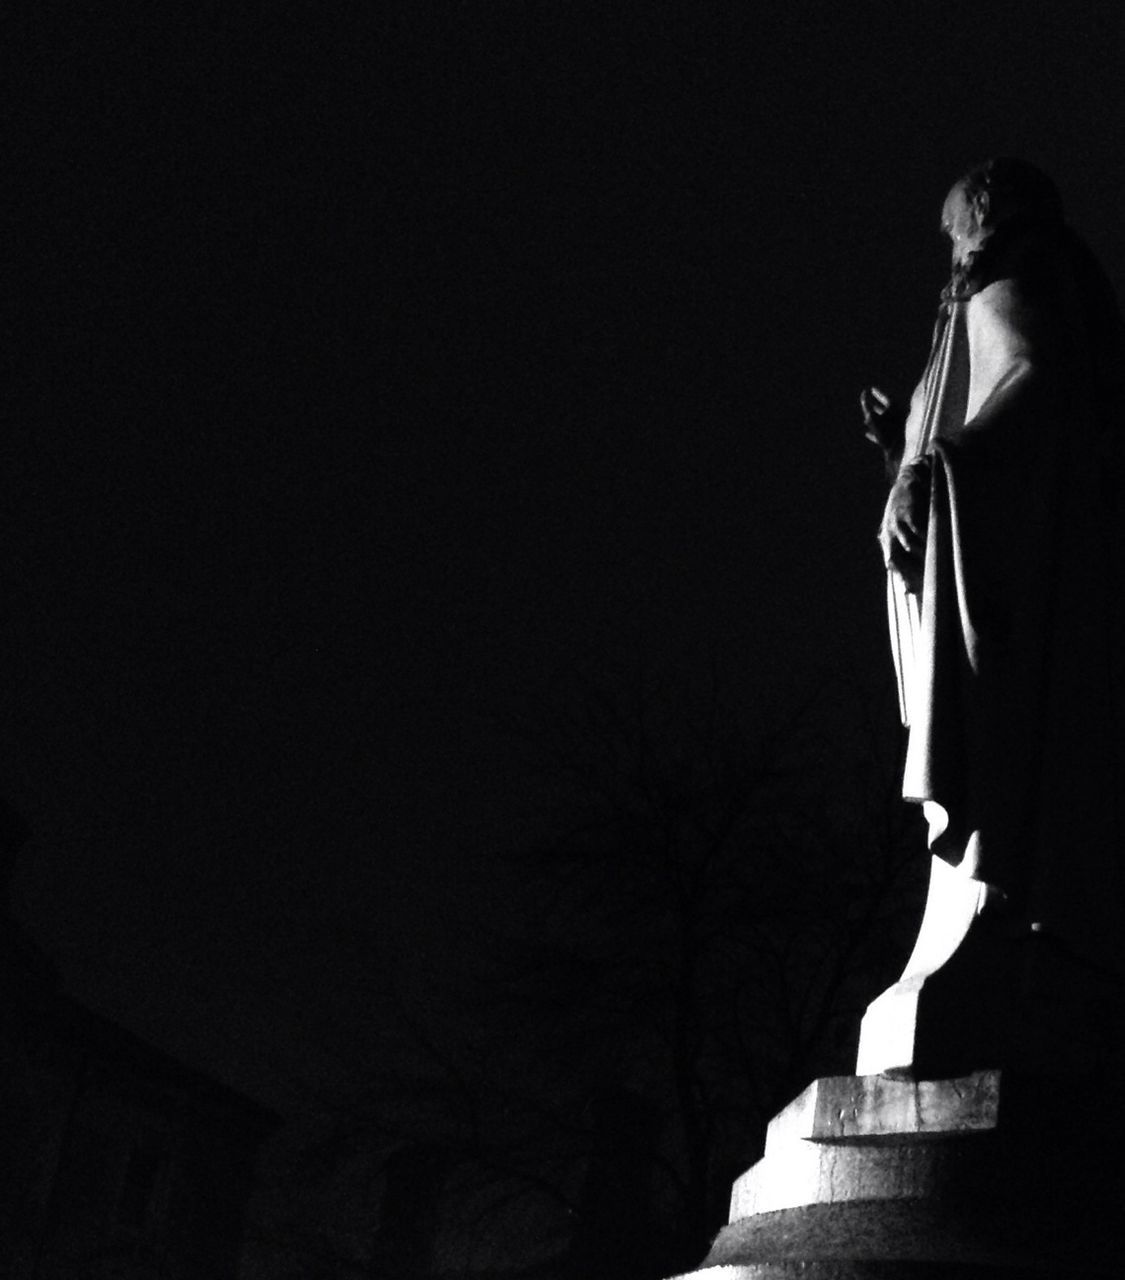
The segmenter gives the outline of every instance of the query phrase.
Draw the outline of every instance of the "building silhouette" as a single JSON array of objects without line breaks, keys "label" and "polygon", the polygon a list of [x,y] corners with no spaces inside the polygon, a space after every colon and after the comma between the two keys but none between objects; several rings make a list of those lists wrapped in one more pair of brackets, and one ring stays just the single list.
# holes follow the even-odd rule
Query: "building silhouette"
[{"label": "building silhouette", "polygon": [[276,1118],[252,1101],[178,1062],[77,1002],[64,991],[54,966],[10,914],[7,891],[16,849],[26,835],[17,818],[6,810],[0,812],[0,1212],[0,1276],[7,1280],[228,1280],[237,1275],[245,1214],[259,1148]]}]

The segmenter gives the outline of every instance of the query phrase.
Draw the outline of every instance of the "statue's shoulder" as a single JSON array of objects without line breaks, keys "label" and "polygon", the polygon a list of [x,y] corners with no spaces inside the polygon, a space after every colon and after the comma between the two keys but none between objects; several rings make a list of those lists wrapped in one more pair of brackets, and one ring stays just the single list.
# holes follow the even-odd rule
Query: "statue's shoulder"
[{"label": "statue's shoulder", "polygon": [[1014,275],[996,279],[981,289],[969,299],[967,311],[970,332],[979,335],[991,334],[998,338],[1002,336],[1008,343],[1018,339],[1021,345],[1034,346],[1049,338],[1055,326],[1047,298],[1033,283]]},{"label": "statue's shoulder", "polygon": [[1000,316],[1016,314],[1035,305],[1035,290],[1028,288],[1027,282],[1014,275],[995,279],[975,292],[968,301],[969,311]]}]

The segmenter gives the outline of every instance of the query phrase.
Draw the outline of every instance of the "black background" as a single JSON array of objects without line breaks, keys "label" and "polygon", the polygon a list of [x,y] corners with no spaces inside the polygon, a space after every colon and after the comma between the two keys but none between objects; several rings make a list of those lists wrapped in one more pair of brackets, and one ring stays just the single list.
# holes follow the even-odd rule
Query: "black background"
[{"label": "black background", "polygon": [[1123,281],[1122,31],[1109,6],[912,5],[496,4],[196,6],[182,18],[150,6],[40,7],[13,36],[25,52],[13,83],[8,345],[11,407],[3,438],[3,793],[34,828],[14,885],[15,910],[62,965],[71,989],[126,1025],[264,1100],[289,1106],[299,1078],[333,1086],[360,1073],[379,1043],[376,956],[399,955],[423,978],[448,972],[477,925],[512,908],[493,852],[521,841],[537,820],[523,760],[495,720],[558,700],[576,670],[604,674],[708,654],[746,706],[798,695],[828,662],[848,667],[885,692],[888,679],[876,527],[883,481],[861,438],[855,401],[868,381],[906,394],[921,367],[948,257],[937,227],[944,191],[968,165],[990,154],[1018,154],[1046,168],[1119,289]]}]

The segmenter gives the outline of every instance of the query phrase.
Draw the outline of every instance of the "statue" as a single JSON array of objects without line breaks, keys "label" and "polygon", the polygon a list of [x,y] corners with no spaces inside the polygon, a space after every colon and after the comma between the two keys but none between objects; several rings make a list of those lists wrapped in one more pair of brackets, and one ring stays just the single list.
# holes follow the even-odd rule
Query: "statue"
[{"label": "statue", "polygon": [[867,1006],[855,1074],[816,1079],[769,1123],[763,1156],[734,1183],[730,1217],[694,1278],[730,1273],[877,1274],[1118,1274],[1121,1254],[1120,1204],[1125,1180],[1096,1155],[1117,1149],[1125,1129],[1122,1105],[1122,845],[1125,610],[1120,550],[1125,342],[1113,292],[1090,251],[1066,223],[1056,186],[1031,164],[1000,158],[975,168],[953,186],[942,209],[942,229],[953,242],[953,274],[942,296],[928,364],[906,412],[875,386],[860,397],[867,436],[882,449],[891,486],[878,536],[887,575],[890,634],[907,745],[902,793],[925,811],[932,857],[930,889],[917,941],[900,979]]},{"label": "statue", "polygon": [[[942,295],[929,362],[905,413],[878,387],[861,396],[866,435],[882,449],[891,486],[878,536],[887,572],[890,631],[902,718],[909,731],[902,794],[923,807],[934,861],[930,897],[915,952],[900,982],[881,998],[885,1016],[894,991],[917,993],[975,930],[1009,943],[1005,956],[1029,937],[1087,975],[1121,972],[1123,806],[1121,714],[1125,648],[1117,562],[1120,516],[1112,504],[1125,384],[1122,325],[1113,291],[1093,255],[1064,219],[1061,199],[1051,180],[1027,162],[996,158],[974,169],[955,184],[944,202],[940,226],[952,243],[952,278]],[[876,1001],[865,1020],[858,1070],[916,1069],[904,1047],[876,1051]]]}]

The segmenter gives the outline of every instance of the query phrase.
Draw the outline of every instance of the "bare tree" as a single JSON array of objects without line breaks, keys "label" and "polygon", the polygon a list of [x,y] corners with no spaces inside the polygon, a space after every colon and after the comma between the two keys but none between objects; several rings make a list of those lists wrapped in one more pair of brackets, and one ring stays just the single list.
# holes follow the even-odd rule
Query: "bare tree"
[{"label": "bare tree", "polygon": [[612,692],[587,684],[552,725],[521,725],[521,737],[548,762],[556,790],[556,820],[540,843],[519,856],[535,905],[518,937],[510,922],[486,988],[494,1011],[503,990],[514,1042],[537,1063],[519,1078],[539,1083],[547,1099],[570,1101],[573,1090],[623,1086],[652,1101],[665,1120],[648,1153],[656,1171],[654,1197],[663,1221],[674,1221],[689,1254],[721,1223],[732,1178],[754,1158],[768,1117],[815,1074],[852,1071],[860,1011],[901,962],[917,912],[923,871],[910,813],[898,797],[897,762],[880,748],[897,738],[869,695],[838,676],[825,678],[781,716],[750,731],[712,670],[683,664],[690,676],[647,674]]},{"label": "bare tree", "polygon": [[[487,923],[476,918],[477,961],[462,973],[455,997],[421,990],[403,969],[388,1014],[402,1041],[355,1099],[336,1110],[323,1152],[331,1162],[418,1140],[447,1152],[443,1269],[470,1275],[511,1256],[521,1231],[537,1238],[526,1259],[570,1247],[573,1274],[614,1276],[626,1270],[636,1280],[691,1264],[723,1219],[731,1180],[756,1157],[768,1118],[814,1075],[852,1071],[860,1011],[903,960],[920,901],[922,864],[908,808],[898,799],[897,762],[880,748],[894,740],[893,714],[846,680],[826,678],[780,716],[758,718],[752,730],[713,672],[685,662],[682,674],[648,674],[607,687],[581,681],[554,713],[505,722],[536,761],[542,834],[510,859],[512,900]],[[631,1188],[611,1228],[604,1207],[617,1161]]]}]

